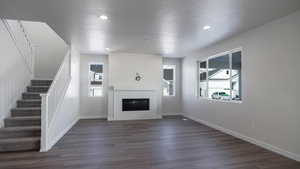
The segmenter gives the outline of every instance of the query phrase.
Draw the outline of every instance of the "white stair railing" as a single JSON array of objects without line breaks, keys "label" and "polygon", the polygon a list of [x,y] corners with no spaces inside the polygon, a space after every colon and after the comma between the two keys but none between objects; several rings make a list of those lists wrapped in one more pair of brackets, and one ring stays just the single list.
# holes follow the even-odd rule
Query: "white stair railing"
[{"label": "white stair railing", "polygon": [[41,120],[41,151],[47,151],[51,148],[49,140],[49,128],[51,125],[51,123],[62,103],[68,87],[70,83],[71,79],[71,54],[69,49],[68,51],[51,85],[49,91],[45,94],[41,94],[42,99]]},{"label": "white stair railing", "polygon": [[29,70],[32,74],[33,76],[34,72],[34,68],[35,52],[35,48],[31,41],[25,28],[21,21],[15,20],[11,20],[1,19],[1,20],[3,23],[15,45],[19,53],[23,58],[28,67]]}]

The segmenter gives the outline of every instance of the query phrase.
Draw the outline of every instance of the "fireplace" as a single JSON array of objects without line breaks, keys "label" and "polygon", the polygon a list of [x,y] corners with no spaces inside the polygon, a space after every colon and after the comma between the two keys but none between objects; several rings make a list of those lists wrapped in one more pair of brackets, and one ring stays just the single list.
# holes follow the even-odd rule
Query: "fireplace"
[{"label": "fireplace", "polygon": [[131,98],[129,99],[122,99],[122,109],[123,113],[125,111],[149,111],[150,109],[150,99],[148,98]]},{"label": "fireplace", "polygon": [[160,96],[156,90],[127,90],[117,89],[113,88],[109,94],[109,107],[108,120],[128,120],[151,119],[160,119],[161,117],[158,106],[160,101]]}]

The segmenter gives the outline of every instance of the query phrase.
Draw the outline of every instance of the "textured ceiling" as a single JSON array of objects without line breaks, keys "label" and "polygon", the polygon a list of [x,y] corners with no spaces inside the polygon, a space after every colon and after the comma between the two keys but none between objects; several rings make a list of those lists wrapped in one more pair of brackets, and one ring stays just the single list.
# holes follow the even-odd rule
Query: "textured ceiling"
[{"label": "textured ceiling", "polygon": [[[138,52],[156,54],[172,57],[182,57],[185,53],[193,51],[217,42],[280,17],[287,15],[295,11],[300,9],[300,0],[0,0],[0,16],[4,18],[46,22],[68,43],[75,43],[83,53],[106,53],[105,48],[110,48],[112,52]],[[97,17],[102,14],[108,15],[109,20],[103,21]],[[202,28],[206,25],[210,25],[212,28],[206,32]]]}]

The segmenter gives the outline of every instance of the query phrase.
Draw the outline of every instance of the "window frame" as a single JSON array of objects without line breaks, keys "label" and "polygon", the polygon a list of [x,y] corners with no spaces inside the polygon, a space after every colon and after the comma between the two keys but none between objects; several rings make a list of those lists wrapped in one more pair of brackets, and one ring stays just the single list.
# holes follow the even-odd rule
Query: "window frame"
[{"label": "window frame", "polygon": [[164,93],[162,93],[163,95],[163,97],[175,97],[176,95],[176,65],[174,64],[163,64],[163,70],[162,68],[163,72],[163,76],[162,80],[166,80],[164,78],[164,69],[168,69],[164,67],[170,67],[169,70],[170,68],[173,69],[173,81],[172,79],[173,83],[173,95],[164,95]]},{"label": "window frame", "polygon": [[[88,65],[88,97],[95,98],[104,97],[104,82],[105,84],[104,80],[105,78],[104,71],[105,69],[104,68],[105,66],[103,62],[90,62]],[[92,85],[91,86],[90,74],[91,70],[90,69],[91,65],[102,65],[103,70],[102,75],[102,83],[101,87],[96,87]],[[102,90],[102,95],[100,96],[91,96],[90,91],[90,89],[94,89],[95,88],[101,88]]]},{"label": "window frame", "polygon": [[[205,58],[206,59],[201,59],[197,60],[197,89],[196,96],[200,99],[202,99],[216,102],[233,103],[242,103],[243,99],[243,94],[241,94],[241,100],[232,100],[232,55],[233,53],[240,52],[242,53],[241,59],[242,60],[243,56],[243,48],[241,47],[239,47],[228,51],[216,54]],[[208,76],[209,68],[209,60],[212,59],[220,57],[225,55],[229,55],[229,59],[230,77],[230,97],[231,99],[229,100],[222,100],[212,99],[208,96],[202,97],[204,96],[200,96],[200,90],[199,92],[200,84],[200,63],[205,62],[206,62],[206,75],[207,73],[206,79],[207,93],[209,89],[209,79],[208,81],[209,75]],[[241,76],[241,82],[243,76]],[[240,63],[243,64],[243,61]],[[241,73],[242,75],[242,71],[241,69]],[[243,69],[243,66],[242,67]]]}]

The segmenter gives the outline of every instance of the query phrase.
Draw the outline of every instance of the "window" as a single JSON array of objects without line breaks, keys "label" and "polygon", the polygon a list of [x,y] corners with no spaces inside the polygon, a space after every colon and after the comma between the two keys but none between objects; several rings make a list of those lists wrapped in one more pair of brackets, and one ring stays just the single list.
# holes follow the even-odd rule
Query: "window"
[{"label": "window", "polygon": [[89,96],[94,97],[98,97],[103,96],[103,64],[90,64],[89,67]]},{"label": "window", "polygon": [[241,87],[241,71],[242,65],[241,60],[242,54],[241,49],[237,50],[238,49],[211,57],[206,60],[198,62],[198,87],[199,85],[198,95],[203,98],[207,98],[217,100],[224,100],[228,101],[231,100],[235,100],[240,101],[242,96]]},{"label": "window", "polygon": [[202,97],[207,97],[208,93],[207,95],[207,63],[205,60],[204,62],[200,62],[199,67],[200,65],[199,70],[199,74],[200,76],[199,81],[200,79],[199,84],[200,89],[199,94]]},{"label": "window", "polygon": [[241,78],[242,64],[242,52],[240,51],[232,54],[232,59],[231,57],[232,62],[232,66],[231,81],[232,93],[231,98],[232,96],[232,100],[241,100],[242,96],[242,88],[241,84],[242,84]]},{"label": "window", "polygon": [[175,96],[175,67],[177,66],[173,65],[164,65],[163,68],[163,96]]}]

